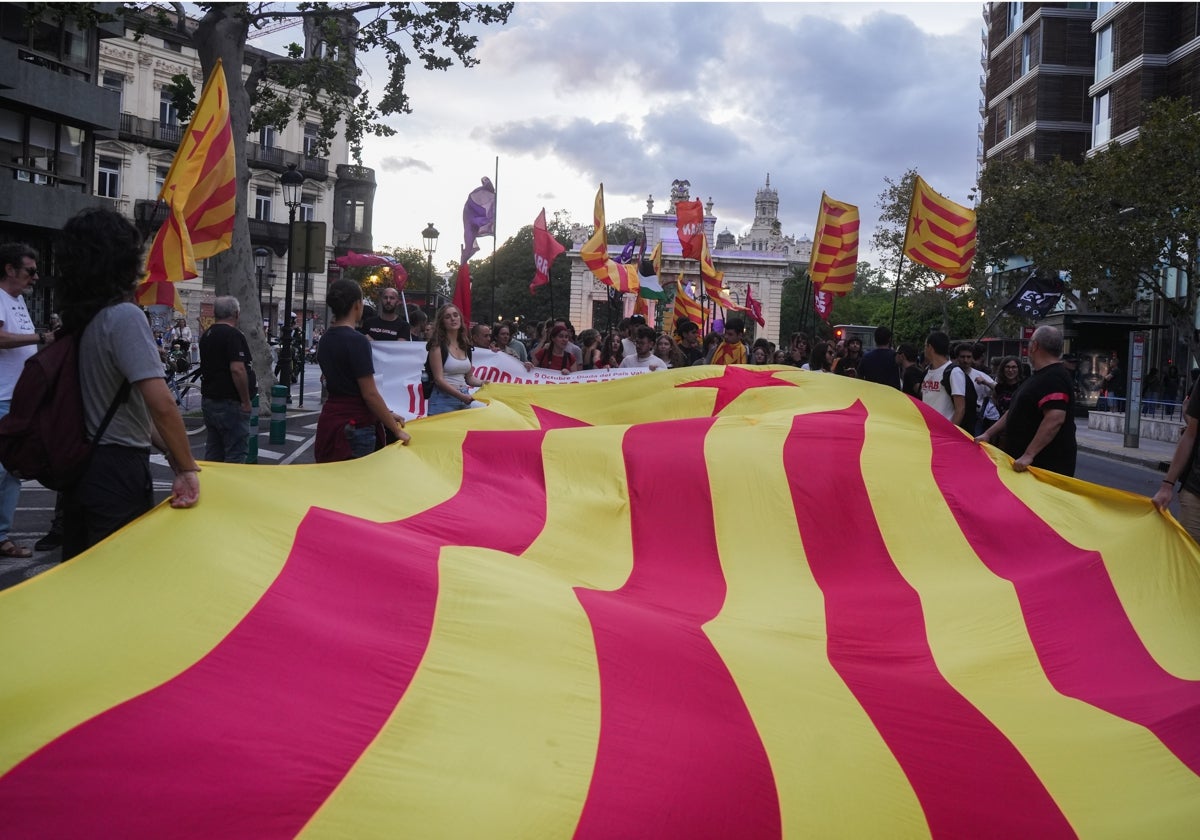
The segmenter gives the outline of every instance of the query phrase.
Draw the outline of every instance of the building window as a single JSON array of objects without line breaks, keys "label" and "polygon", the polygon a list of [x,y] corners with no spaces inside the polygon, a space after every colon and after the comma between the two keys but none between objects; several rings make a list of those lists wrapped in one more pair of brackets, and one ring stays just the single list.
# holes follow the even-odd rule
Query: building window
[{"label": "building window", "polygon": [[1105,91],[1094,99],[1094,110],[1092,144],[1093,149],[1105,144],[1111,139],[1111,91]]},{"label": "building window", "polygon": [[305,158],[316,158],[320,156],[319,139],[319,125],[312,123],[305,123],[303,143],[303,150]]},{"label": "building window", "polygon": [[123,74],[112,71],[103,71],[101,87],[116,92],[118,95],[119,110],[123,110],[123,100],[124,78]]},{"label": "building window", "polygon": [[301,202],[298,209],[298,213],[297,217],[299,221],[315,221],[315,212],[316,194],[303,193],[301,197]]},{"label": "building window", "polygon": [[1008,16],[1008,34],[1011,35],[1023,24],[1023,2],[1010,2],[1007,4]]},{"label": "building window", "polygon": [[1099,82],[1111,74],[1113,69],[1112,26],[1107,26],[1096,33],[1096,56],[1094,82]]},{"label": "building window", "polygon": [[154,193],[155,198],[161,195],[168,174],[170,170],[170,166],[155,166]]},{"label": "building window", "polygon": [[272,188],[257,187],[255,195],[255,219],[263,221],[270,221],[272,217],[272,202],[273,192]]},{"label": "building window", "polygon": [[1016,105],[1013,98],[1009,97],[1003,104],[1003,119],[1000,128],[1001,140],[1009,137],[1015,132],[1016,114]]},{"label": "building window", "polygon": [[345,230],[349,232],[356,233],[365,232],[365,227],[366,205],[365,201],[348,199],[346,201],[346,212],[344,226]]},{"label": "building window", "polygon": [[262,149],[270,149],[275,147],[275,130],[273,126],[263,126],[259,132],[259,144]]},{"label": "building window", "polygon": [[1021,62],[1020,75],[1025,75],[1031,70],[1032,37],[1032,33],[1025,33],[1022,39]]},{"label": "building window", "polygon": [[182,43],[176,42],[170,40],[164,39],[163,44],[164,48],[173,52],[182,53]]},{"label": "building window", "polygon": [[162,126],[178,126],[178,110],[171,92],[163,89],[160,93],[160,102],[159,121]]},{"label": "building window", "polygon": [[112,198],[120,198],[120,170],[121,162],[118,158],[100,157],[98,161],[98,170],[96,188],[96,195]]}]

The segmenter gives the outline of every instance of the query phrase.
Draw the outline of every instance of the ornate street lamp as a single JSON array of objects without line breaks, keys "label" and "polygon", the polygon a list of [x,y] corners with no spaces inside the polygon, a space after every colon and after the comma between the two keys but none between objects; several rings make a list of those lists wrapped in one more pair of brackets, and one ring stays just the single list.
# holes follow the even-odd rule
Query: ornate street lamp
[{"label": "ornate street lamp", "polygon": [[[260,307],[260,312],[263,312],[262,299],[262,294],[264,274],[270,254],[270,250],[260,247],[254,250],[254,261],[256,269],[257,277],[258,300]],[[268,337],[270,334],[270,329],[268,325]]]},{"label": "ornate street lamp", "polygon": [[439,233],[431,221],[422,233],[424,246],[427,256],[427,293],[426,300],[431,323],[435,314],[433,296],[432,256],[436,250]]},{"label": "ornate street lamp", "polygon": [[299,172],[294,164],[289,164],[287,170],[279,177],[285,204],[288,208],[288,249],[284,304],[287,315],[284,329],[281,339],[279,365],[281,383],[287,387],[287,404],[291,404],[292,360],[292,331],[291,315],[293,303],[293,231],[297,209],[301,202],[301,189],[305,179],[303,173]]}]

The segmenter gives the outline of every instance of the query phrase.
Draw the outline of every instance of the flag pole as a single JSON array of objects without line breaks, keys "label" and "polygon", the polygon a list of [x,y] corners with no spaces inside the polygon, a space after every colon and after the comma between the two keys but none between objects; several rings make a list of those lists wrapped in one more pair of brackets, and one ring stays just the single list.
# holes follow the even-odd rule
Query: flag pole
[{"label": "flag pole", "polygon": [[498,165],[499,159],[497,154],[495,161],[495,168],[493,185],[495,190],[496,200],[494,205],[493,226],[492,280],[491,289],[491,302],[489,312],[489,322],[495,323],[495,303],[497,280],[496,256],[498,235],[498,185],[499,181],[498,174]]},{"label": "flag pole", "polygon": [[899,261],[894,289],[893,304],[892,309],[890,329],[894,332],[900,279],[902,274],[902,269],[904,258],[904,252],[902,247]]}]

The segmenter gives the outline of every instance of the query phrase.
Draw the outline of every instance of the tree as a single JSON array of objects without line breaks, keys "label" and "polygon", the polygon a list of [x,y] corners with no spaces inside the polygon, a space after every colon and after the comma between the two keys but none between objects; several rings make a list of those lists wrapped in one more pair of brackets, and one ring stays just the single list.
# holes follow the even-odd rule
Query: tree
[{"label": "tree", "polygon": [[[1200,357],[1200,343],[1193,327],[1200,287],[1194,280],[1200,264],[1200,118],[1190,101],[1184,99],[1147,102],[1138,138],[1124,145],[1118,144],[1078,164],[1059,160],[1048,165],[1029,162],[989,164],[980,180],[983,199],[980,209],[981,252],[990,263],[1001,264],[1008,255],[1020,254],[1041,267],[1069,272],[1071,286],[1081,310],[1124,311],[1132,308],[1139,295],[1157,297],[1178,334],[1187,338],[1192,357]],[[1168,273],[1176,282],[1163,282]]]},{"label": "tree", "polygon": [[[361,145],[366,135],[387,136],[396,133],[383,118],[412,112],[406,90],[408,69],[415,59],[425,70],[447,70],[457,62],[466,68],[478,64],[474,27],[506,23],[514,4],[356,2],[340,6],[306,3],[295,5],[227,2],[197,4],[203,15],[191,31],[181,3],[169,4],[175,15],[168,15],[162,7],[146,11],[142,3],[123,3],[120,11],[144,27],[151,20],[170,23],[195,46],[206,79],[221,59],[228,87],[237,181],[235,221],[231,248],[211,260],[217,295],[234,294],[242,303],[240,326],[249,341],[257,370],[272,370],[256,289],[247,210],[248,166],[245,145],[249,131],[271,124],[280,130],[296,117],[319,123],[318,146],[325,152],[341,125],[356,161],[361,164]],[[289,19],[302,19],[308,43],[321,47],[308,52],[294,43],[285,56],[257,57],[245,82],[241,77],[246,63],[245,45],[251,30]],[[385,53],[392,72],[376,101],[358,86],[357,53],[375,50]],[[85,22],[116,17],[98,10],[98,5],[57,3],[37,7],[31,14],[49,9]],[[260,375],[260,391],[268,395],[271,382],[265,374]]]}]

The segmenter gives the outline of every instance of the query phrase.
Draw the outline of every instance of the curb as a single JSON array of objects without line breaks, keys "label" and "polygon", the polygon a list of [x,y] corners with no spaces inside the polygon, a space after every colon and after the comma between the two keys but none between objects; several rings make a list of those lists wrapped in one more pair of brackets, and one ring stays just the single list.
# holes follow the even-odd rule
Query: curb
[{"label": "curb", "polygon": [[1152,455],[1140,454],[1131,454],[1122,450],[1116,450],[1077,442],[1077,450],[1083,452],[1120,461],[1139,465],[1156,471],[1165,473],[1169,466],[1170,459],[1164,460]]}]

